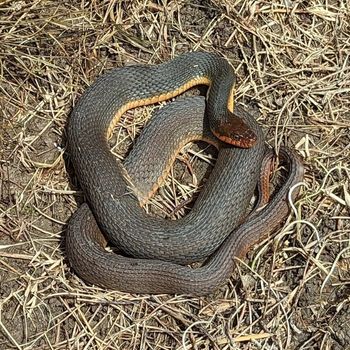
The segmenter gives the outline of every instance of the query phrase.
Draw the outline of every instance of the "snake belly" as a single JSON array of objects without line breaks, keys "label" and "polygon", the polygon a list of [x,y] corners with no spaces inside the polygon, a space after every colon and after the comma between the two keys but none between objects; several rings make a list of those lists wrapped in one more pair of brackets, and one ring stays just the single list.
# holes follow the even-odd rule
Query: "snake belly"
[{"label": "snake belly", "polygon": [[[127,254],[136,258],[164,260],[180,264],[186,264],[204,259],[215,251],[232,231],[244,218],[258,180],[260,167],[264,153],[264,138],[261,129],[253,117],[246,113],[237,116],[233,109],[233,101],[232,97],[234,78],[231,66],[224,59],[213,54],[196,52],[182,55],[166,63],[154,66],[130,66],[112,70],[101,76],[87,89],[74,108],[70,118],[67,133],[71,159],[80,184],[85,194],[90,208],[99,226],[109,241]],[[114,158],[110,151],[107,140],[112,128],[118,121],[122,113],[131,108],[171,98],[198,84],[210,85],[206,106],[210,127],[216,136],[222,136],[222,140],[235,140],[244,147],[250,147],[252,142],[244,143],[244,140],[253,140],[254,146],[244,149],[239,149],[228,144],[221,148],[214,169],[189,214],[180,220],[172,221],[148,215],[140,206],[137,198],[132,192],[122,164]],[[169,136],[165,132],[154,152],[169,145]],[[237,124],[238,132],[229,136],[232,124]]]},{"label": "snake belly", "polygon": [[[87,282],[103,287],[131,293],[158,293],[204,295],[214,292],[218,288],[228,279],[234,267],[235,258],[243,258],[249,248],[260,241],[279,226],[281,222],[289,213],[287,198],[288,192],[291,187],[303,179],[303,167],[299,157],[295,153],[282,148],[279,154],[280,159],[284,162],[288,172],[287,179],[269,203],[267,203],[268,198],[259,201],[257,206],[260,210],[253,211],[244,223],[232,232],[224,242],[202,267],[194,269],[169,262],[158,260],[132,258],[105,251],[106,241],[88,205],[84,204],[78,209],[69,222],[66,239],[66,251],[70,264],[78,275]],[[214,138],[208,133],[206,123],[203,117],[205,106],[203,98],[196,97],[183,101],[176,102],[165,107],[161,112],[163,116],[171,117],[175,119],[187,120],[192,125],[190,138],[197,138],[200,134],[207,140],[215,142]],[[139,154],[146,154],[153,151],[152,147],[157,138],[151,142],[146,132],[153,128],[153,124],[147,125],[144,136],[149,142],[136,145],[134,155],[130,154],[126,161],[126,167],[131,174],[137,173]],[[144,167],[147,172],[141,176],[149,185],[142,189],[148,191],[156,179],[153,174],[161,174],[161,169],[157,170],[153,169],[152,163],[145,163]],[[272,156],[270,152],[264,156],[260,172],[260,177],[265,177],[269,172],[269,162]],[[240,116],[245,113],[243,109],[237,106],[237,112]],[[173,129],[173,134],[185,132],[180,128]],[[296,199],[298,191],[293,191],[291,198]],[[165,164],[169,155],[161,157]],[[167,124],[163,121],[163,128],[167,128]],[[151,175],[151,180],[147,179],[147,175]],[[148,164],[150,171],[146,170]]]}]

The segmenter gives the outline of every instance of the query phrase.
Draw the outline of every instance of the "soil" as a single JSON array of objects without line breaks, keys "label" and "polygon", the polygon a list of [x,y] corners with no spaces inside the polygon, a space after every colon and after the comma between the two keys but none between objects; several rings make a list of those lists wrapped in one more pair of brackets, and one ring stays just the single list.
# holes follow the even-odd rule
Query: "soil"
[{"label": "soil", "polygon": [[[5,1],[1,4],[0,29],[0,336],[0,349],[337,349],[350,349],[350,312],[349,308],[350,254],[349,177],[350,171],[349,64],[350,7],[345,1],[291,2],[182,0],[176,1],[39,1]],[[214,294],[203,298],[179,295],[133,295],[102,289],[86,284],[74,274],[65,258],[64,237],[67,223],[72,214],[85,198],[77,182],[67,149],[65,133],[69,114],[82,93],[100,74],[113,67],[138,63],[157,64],[189,50],[214,51],[228,59],[237,74],[236,100],[257,115],[266,135],[266,141],[272,148],[283,144],[295,149],[303,158],[306,169],[305,181],[293,212],[277,232],[249,252],[247,258],[239,262],[229,281]],[[165,184],[145,209],[156,215],[176,219],[190,210],[190,198],[195,199],[215,162],[216,152],[200,142],[182,150]],[[133,144],[135,137],[152,113],[152,107],[126,112],[111,141],[111,149],[121,158]]]}]

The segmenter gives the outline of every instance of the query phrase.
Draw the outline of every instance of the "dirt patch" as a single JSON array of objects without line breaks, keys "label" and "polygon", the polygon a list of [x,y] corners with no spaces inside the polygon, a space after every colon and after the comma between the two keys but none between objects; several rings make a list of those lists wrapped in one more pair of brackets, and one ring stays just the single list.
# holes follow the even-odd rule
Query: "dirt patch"
[{"label": "dirt patch", "polygon": [[[235,1],[170,1],[160,2],[42,1],[6,1],[1,4],[0,35],[0,241],[0,349],[80,349],[350,349],[349,328],[349,254],[350,234],[349,199],[350,147],[349,96],[350,82],[349,57],[350,9],[346,1],[283,2],[278,3]],[[215,51],[227,58],[233,66],[237,75],[236,100],[260,112],[259,120],[267,136],[267,142],[275,148],[285,143],[298,151],[306,165],[305,185],[293,212],[281,229],[250,252],[248,258],[240,263],[228,283],[214,294],[205,298],[162,295],[131,295],[87,286],[67,268],[62,240],[68,219],[84,199],[75,179],[66,150],[65,129],[69,114],[79,96],[96,77],[109,68],[137,63],[157,64],[188,50]],[[164,216],[171,214],[178,204],[197,189],[206,170],[200,166],[199,148],[190,148],[180,156],[175,172],[186,185],[173,187],[173,176],[153,201],[154,210]],[[131,146],[135,122],[123,127],[124,142],[119,151]],[[139,118],[138,129],[152,108],[126,114],[126,118]],[[184,206],[175,216],[183,214]],[[190,171],[194,169],[197,181]],[[212,161],[210,152],[206,159]]]}]

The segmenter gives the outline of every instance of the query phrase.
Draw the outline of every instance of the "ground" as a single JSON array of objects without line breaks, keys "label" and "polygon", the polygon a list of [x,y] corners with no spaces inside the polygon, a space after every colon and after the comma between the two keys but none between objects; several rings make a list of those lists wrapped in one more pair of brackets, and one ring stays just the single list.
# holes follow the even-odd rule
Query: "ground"
[{"label": "ground", "polygon": [[[5,1],[0,2],[0,111],[0,349],[344,349],[350,349],[350,303],[349,299],[350,267],[349,175],[350,171],[350,97],[350,5],[346,0],[282,1],[202,1],[198,0],[158,1],[48,1]],[[179,295],[134,295],[96,288],[81,281],[68,267],[63,244],[67,221],[84,198],[75,177],[66,147],[65,127],[71,111],[82,92],[102,73],[109,68],[137,63],[156,64],[189,50],[214,51],[225,57],[233,66],[237,75],[236,100],[256,112],[270,146],[290,145],[302,156],[306,169],[305,179],[294,212],[277,232],[249,252],[248,257],[239,263],[230,280],[213,295],[203,298]],[[196,190],[203,174],[190,177],[192,166],[196,174],[202,162],[214,162],[210,153],[202,156],[201,148],[185,148],[167,182],[147,208],[170,217],[181,215],[178,206]],[[112,140],[118,152],[127,149],[152,109],[141,108],[127,113]]]}]

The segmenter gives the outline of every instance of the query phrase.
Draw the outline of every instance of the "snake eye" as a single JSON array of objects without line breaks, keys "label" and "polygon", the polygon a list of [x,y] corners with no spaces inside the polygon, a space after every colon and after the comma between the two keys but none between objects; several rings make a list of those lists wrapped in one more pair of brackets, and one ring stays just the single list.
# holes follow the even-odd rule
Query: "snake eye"
[{"label": "snake eye", "polygon": [[241,139],[241,136],[236,134],[234,134],[231,136],[234,140],[238,140],[237,141]]}]

